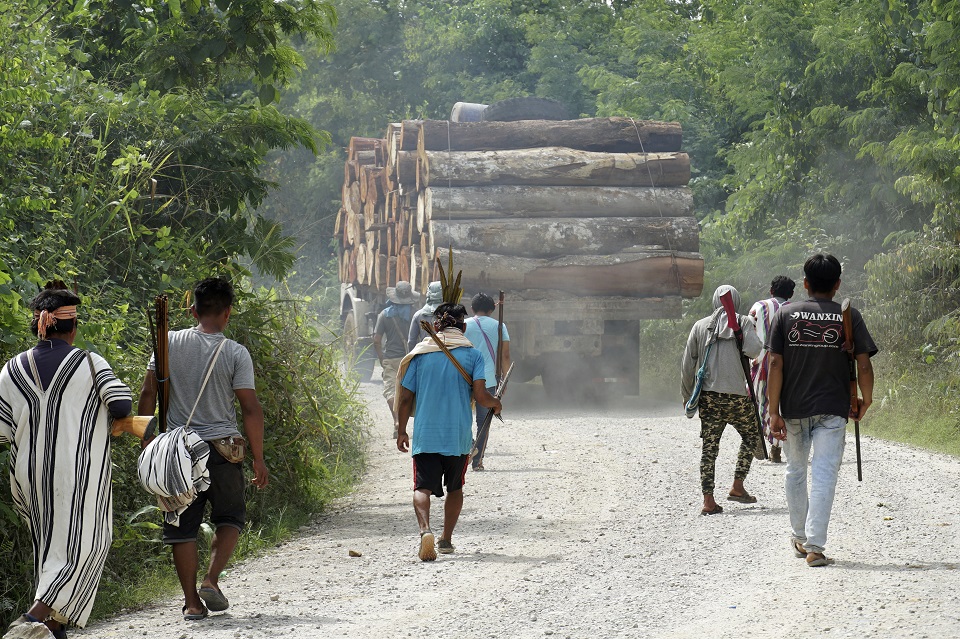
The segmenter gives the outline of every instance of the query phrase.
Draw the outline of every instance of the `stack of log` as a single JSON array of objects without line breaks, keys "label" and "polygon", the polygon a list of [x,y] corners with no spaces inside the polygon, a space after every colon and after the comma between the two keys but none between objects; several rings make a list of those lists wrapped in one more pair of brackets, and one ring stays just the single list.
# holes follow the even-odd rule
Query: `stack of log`
[{"label": "stack of log", "polygon": [[455,267],[463,272],[463,287],[468,291],[553,289],[564,294],[630,297],[699,296],[703,283],[703,261],[699,254],[698,229],[689,188],[690,161],[681,150],[680,124],[617,118],[594,118],[566,121],[464,122],[410,120],[388,125],[385,138],[352,138],[348,150],[341,210],[337,222],[341,280],[381,291],[405,279],[422,292],[433,277],[435,258],[453,250]]}]

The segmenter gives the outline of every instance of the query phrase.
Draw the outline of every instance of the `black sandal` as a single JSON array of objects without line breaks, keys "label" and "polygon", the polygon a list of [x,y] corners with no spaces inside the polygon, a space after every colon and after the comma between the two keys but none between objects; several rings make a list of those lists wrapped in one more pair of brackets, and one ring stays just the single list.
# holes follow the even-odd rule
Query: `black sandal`
[{"label": "black sandal", "polygon": [[187,604],[182,607],[183,620],[188,621],[196,621],[204,619],[208,616],[208,609],[204,606],[202,606],[202,613],[187,613]]}]

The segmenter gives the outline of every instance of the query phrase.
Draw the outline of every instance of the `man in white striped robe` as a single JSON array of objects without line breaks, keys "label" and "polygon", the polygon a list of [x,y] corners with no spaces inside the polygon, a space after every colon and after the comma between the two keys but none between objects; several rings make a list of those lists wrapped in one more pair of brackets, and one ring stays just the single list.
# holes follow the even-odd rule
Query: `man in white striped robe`
[{"label": "man in white striped robe", "polygon": [[[761,342],[766,346],[767,338],[771,330],[773,317],[781,306],[788,304],[794,293],[795,282],[787,276],[779,275],[772,280],[770,290],[771,298],[756,302],[748,313],[755,320],[756,332]],[[781,441],[773,437],[770,431],[770,420],[769,401],[767,395],[767,382],[769,366],[769,351],[764,349],[758,357],[751,362],[751,376],[760,415],[762,420],[764,436],[770,444],[770,459],[775,463],[782,463]]]},{"label": "man in white striped robe", "polygon": [[45,623],[55,638],[65,637],[65,625],[84,626],[88,620],[112,538],[112,508],[110,418],[129,415],[132,402],[130,389],[119,381],[104,358],[72,346],[77,332],[76,308],[81,300],[60,283],[51,284],[30,303],[35,312],[31,330],[41,338],[36,347],[11,359],[0,372],[0,442],[11,445],[10,466],[13,501],[16,509],[26,523],[32,537],[36,586],[35,603],[11,625]]}]

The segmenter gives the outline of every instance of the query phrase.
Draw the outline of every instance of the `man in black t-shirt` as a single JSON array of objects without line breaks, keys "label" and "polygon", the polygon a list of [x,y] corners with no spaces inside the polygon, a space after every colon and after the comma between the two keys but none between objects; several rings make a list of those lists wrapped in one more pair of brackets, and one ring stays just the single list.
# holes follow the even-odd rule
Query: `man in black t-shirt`
[{"label": "man in black t-shirt", "polygon": [[[833,255],[816,254],[804,263],[804,285],[810,299],[781,307],[775,315],[766,346],[770,352],[768,395],[772,435],[783,442],[787,463],[785,485],[792,532],[792,545],[797,557],[805,557],[808,565],[814,567],[833,563],[824,554],[827,532],[844,445],[847,418],[861,419],[872,402],[874,376],[870,358],[878,351],[859,311],[852,309],[853,346],[858,372],[859,389],[862,395],[857,413],[851,406],[848,352],[843,350],[844,343],[841,308],[833,299],[840,285],[841,265]],[[807,493],[807,465],[812,446],[813,454],[810,464],[810,489]]]}]

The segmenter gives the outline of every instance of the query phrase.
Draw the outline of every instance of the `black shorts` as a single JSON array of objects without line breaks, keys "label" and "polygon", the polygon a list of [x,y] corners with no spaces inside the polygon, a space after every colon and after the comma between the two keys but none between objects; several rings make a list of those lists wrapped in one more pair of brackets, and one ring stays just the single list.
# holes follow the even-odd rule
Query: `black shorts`
[{"label": "black shorts", "polygon": [[205,506],[209,502],[211,506],[211,514],[210,519],[215,528],[230,526],[242,531],[245,524],[245,490],[246,486],[243,475],[242,463],[230,463],[219,454],[211,444],[207,465],[211,483],[208,489],[200,493],[197,498],[180,516],[180,526],[163,523],[163,543],[173,544],[197,541],[198,532],[204,518]]},{"label": "black shorts", "polygon": [[465,482],[468,455],[450,456],[433,453],[421,453],[413,456],[414,476],[414,490],[430,490],[434,496],[440,497],[444,496],[443,486],[446,486],[448,492],[461,490]]}]

